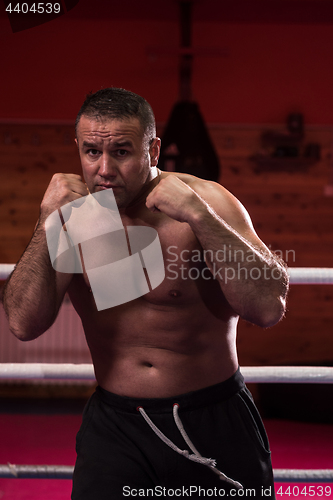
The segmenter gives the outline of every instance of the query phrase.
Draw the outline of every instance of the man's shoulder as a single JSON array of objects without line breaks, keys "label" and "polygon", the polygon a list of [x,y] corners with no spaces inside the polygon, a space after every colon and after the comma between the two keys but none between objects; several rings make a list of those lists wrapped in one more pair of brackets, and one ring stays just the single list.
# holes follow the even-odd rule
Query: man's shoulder
[{"label": "man's shoulder", "polygon": [[212,193],[219,194],[217,193],[223,194],[223,192],[228,192],[222,185],[216,182],[210,181],[196,177],[190,174],[177,172],[166,172],[162,171],[162,177],[175,176],[177,177],[191,188],[196,191],[202,191],[208,193],[206,194]]},{"label": "man's shoulder", "polygon": [[174,173],[164,173],[167,175],[175,175],[192,189],[207,203],[213,208],[215,212],[229,224],[243,234],[244,231],[253,231],[253,226],[249,214],[241,202],[227,189],[219,183],[198,178],[189,174],[187,174],[172,172]]}]

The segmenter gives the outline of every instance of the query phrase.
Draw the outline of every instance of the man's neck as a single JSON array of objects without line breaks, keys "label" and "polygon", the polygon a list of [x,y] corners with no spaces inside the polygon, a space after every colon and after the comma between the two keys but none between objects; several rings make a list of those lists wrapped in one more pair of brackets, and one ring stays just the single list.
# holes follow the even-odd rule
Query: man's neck
[{"label": "man's neck", "polygon": [[146,181],[138,193],[130,203],[125,207],[119,210],[120,214],[129,215],[129,211],[131,211],[145,204],[145,201],[148,195],[160,181],[160,170],[156,167],[151,167]]}]

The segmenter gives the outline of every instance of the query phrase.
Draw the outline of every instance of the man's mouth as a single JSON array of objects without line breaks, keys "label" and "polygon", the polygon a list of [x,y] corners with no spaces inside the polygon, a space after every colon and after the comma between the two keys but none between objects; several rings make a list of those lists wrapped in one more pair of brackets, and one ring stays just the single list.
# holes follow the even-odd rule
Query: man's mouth
[{"label": "man's mouth", "polygon": [[100,184],[95,187],[105,190],[103,189],[114,189],[122,187],[118,185],[108,184]]}]

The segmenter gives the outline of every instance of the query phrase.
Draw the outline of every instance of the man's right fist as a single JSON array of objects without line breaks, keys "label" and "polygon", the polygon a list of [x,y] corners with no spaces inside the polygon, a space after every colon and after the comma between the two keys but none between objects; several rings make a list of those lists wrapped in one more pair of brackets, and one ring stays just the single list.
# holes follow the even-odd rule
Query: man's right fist
[{"label": "man's right fist", "polygon": [[87,186],[83,181],[81,176],[76,174],[68,174],[58,173],[53,175],[53,176],[41,202],[41,216],[44,220],[53,212],[68,203],[88,195],[89,191]]}]

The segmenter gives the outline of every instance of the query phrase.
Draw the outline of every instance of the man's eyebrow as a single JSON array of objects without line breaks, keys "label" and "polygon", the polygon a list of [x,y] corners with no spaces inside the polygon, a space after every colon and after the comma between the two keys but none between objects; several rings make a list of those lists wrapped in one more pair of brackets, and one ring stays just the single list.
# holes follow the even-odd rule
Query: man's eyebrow
[{"label": "man's eyebrow", "polygon": [[120,140],[113,143],[113,147],[117,148],[126,147],[132,147],[133,144],[132,141],[128,140],[124,140],[122,141]]},{"label": "man's eyebrow", "polygon": [[83,147],[94,148],[98,147],[97,143],[93,142],[91,142],[83,141]]},{"label": "man's eyebrow", "polygon": [[[133,145],[132,141],[128,140],[124,140],[122,141],[120,140],[113,143],[112,142],[112,146],[113,148],[132,147]],[[96,148],[100,147],[100,144],[97,142],[93,142],[83,141],[82,146],[88,148]]]}]

